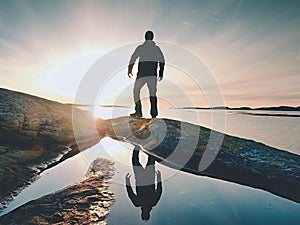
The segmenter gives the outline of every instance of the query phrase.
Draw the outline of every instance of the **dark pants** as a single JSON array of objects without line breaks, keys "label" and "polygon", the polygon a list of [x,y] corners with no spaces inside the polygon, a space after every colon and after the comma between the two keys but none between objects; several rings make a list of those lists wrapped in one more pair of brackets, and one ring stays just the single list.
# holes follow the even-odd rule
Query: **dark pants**
[{"label": "dark pants", "polygon": [[140,164],[139,157],[139,150],[136,150],[136,148],[133,152],[132,159],[132,163],[135,176],[137,189],[142,188],[142,190],[144,186],[152,186],[153,184],[153,188],[155,191],[155,161],[154,157],[150,156],[148,156],[148,160],[145,168]]},{"label": "dark pants", "polygon": [[140,97],[140,92],[142,87],[143,87],[146,83],[149,91],[149,93],[151,106],[151,110],[150,113],[152,117],[156,117],[158,115],[157,104],[157,99],[156,95],[157,89],[157,77],[155,76],[147,76],[149,77],[137,78],[134,85],[133,93],[135,104],[135,109],[136,113],[142,114],[142,107]]}]

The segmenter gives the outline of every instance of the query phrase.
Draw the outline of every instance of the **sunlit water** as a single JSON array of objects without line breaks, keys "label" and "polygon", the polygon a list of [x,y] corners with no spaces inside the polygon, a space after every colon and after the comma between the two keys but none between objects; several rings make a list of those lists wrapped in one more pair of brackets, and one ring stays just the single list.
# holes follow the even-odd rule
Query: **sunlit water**
[{"label": "sunlit water", "polygon": [[[156,163],[156,169],[161,171],[163,183],[163,193],[157,205],[152,209],[150,219],[146,224],[273,224],[297,224],[300,220],[300,204],[282,198],[261,190],[215,179],[193,175],[175,170]],[[115,193],[116,201],[112,206],[110,214],[107,218],[108,224],[145,224],[141,219],[141,210],[133,205],[127,195],[125,184],[125,175],[130,172],[132,186],[135,182],[131,163],[132,146],[126,143],[122,143],[105,138],[100,143],[54,167],[42,173],[41,178],[20,193],[15,199],[1,214],[6,213],[30,200],[62,188],[84,177],[90,163],[97,157],[105,157],[114,160],[117,171],[112,181],[111,190]],[[228,134],[258,141],[285,150],[300,154],[300,118],[294,117],[274,117],[245,115],[227,112],[225,132]],[[218,114],[212,117],[211,112],[203,110],[181,110],[170,109],[161,111],[161,117],[165,117],[182,120],[208,127],[213,127],[213,119],[217,120]],[[95,114],[104,118],[127,115],[130,109],[126,108],[97,108]],[[145,164],[147,156],[141,152],[141,161]],[[285,112],[289,114],[300,114],[296,112]]]}]

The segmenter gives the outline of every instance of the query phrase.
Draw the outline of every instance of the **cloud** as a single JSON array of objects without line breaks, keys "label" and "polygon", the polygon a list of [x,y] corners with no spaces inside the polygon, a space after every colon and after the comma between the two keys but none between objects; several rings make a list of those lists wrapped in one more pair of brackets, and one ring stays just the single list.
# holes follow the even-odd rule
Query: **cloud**
[{"label": "cloud", "polygon": [[181,23],[185,26],[192,26],[193,24],[189,22],[185,21]]},{"label": "cloud", "polygon": [[[11,2],[0,2],[0,78],[2,86],[20,89],[40,95],[61,95],[65,94],[71,97],[74,92],[76,86],[75,82],[64,89],[61,85],[66,85],[72,77],[78,82],[79,75],[70,68],[66,68],[72,60],[86,66],[84,57],[89,51],[92,56],[99,52],[99,57],[109,50],[133,41],[143,41],[144,30],[153,29],[158,40],[164,40],[173,42],[186,48],[203,58],[213,72],[224,93],[228,104],[255,104],[255,101],[267,103],[267,101],[280,104],[296,102],[300,87],[300,75],[299,52],[300,32],[297,28],[300,22],[300,18],[293,6],[285,3],[283,12],[280,5],[274,4],[261,13],[254,10],[256,3],[239,1],[226,1],[222,2],[209,1],[181,2],[175,4],[158,1],[142,1],[138,3],[131,1],[125,4],[121,1],[43,1],[38,4],[34,1]],[[188,83],[182,76],[173,80],[181,84],[196,101],[203,93]],[[43,80],[56,85],[57,77],[63,79],[56,89],[45,87],[42,91],[38,83]],[[161,93],[166,96],[172,96],[172,89],[165,88]],[[55,70],[70,74],[51,73]],[[202,85],[207,85],[204,78]],[[74,59],[82,59],[82,63]],[[149,10],[144,14],[145,8]]]}]

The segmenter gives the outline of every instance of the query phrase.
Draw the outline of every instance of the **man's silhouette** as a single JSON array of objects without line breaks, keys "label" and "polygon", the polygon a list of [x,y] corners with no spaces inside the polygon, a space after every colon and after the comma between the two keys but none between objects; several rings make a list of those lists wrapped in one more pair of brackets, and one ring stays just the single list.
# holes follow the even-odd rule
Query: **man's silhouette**
[{"label": "man's silhouette", "polygon": [[139,148],[136,147],[133,152],[132,159],[132,163],[135,176],[136,186],[136,194],[134,193],[130,183],[130,177],[131,177],[128,173],[125,178],[126,180],[126,185],[127,193],[134,206],[141,207],[141,216],[142,220],[149,220],[150,216],[150,212],[152,209],[158,202],[161,196],[162,192],[161,174],[160,171],[157,171],[157,187],[155,187],[155,159],[151,156],[148,157],[148,161],[146,166],[147,167],[143,168],[139,161]]},{"label": "man's silhouette", "polygon": [[[163,76],[165,61],[164,56],[160,48],[153,42],[154,35],[152,31],[147,31],[145,34],[145,42],[137,47],[131,57],[128,68],[128,77],[130,78],[133,76],[132,69],[137,58],[139,58],[138,71],[136,80],[134,86],[133,94],[135,103],[135,113],[130,114],[130,116],[135,117],[142,117],[142,107],[140,99],[140,90],[146,83],[149,90],[150,101],[151,105],[151,109],[150,113],[153,119],[158,115],[157,104],[157,99],[156,95],[157,89],[157,78],[160,82],[163,78]],[[159,65],[159,76],[157,76],[158,63]]]}]

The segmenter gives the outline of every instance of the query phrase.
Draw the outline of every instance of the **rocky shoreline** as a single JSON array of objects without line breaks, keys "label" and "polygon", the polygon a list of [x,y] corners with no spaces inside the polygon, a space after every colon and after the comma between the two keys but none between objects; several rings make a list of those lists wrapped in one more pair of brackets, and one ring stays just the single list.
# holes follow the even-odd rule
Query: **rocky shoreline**
[{"label": "rocky shoreline", "polygon": [[114,173],[113,161],[107,159],[99,158],[92,162],[91,166],[87,172],[86,178],[81,181],[54,193],[49,194],[38,199],[29,202],[1,217],[0,220],[1,224],[13,225],[18,224],[97,224],[106,225],[105,217],[109,214],[111,204],[115,201],[114,194],[109,190],[110,180]]},{"label": "rocky shoreline", "polygon": [[[81,130],[77,134],[87,148],[96,144],[99,140],[97,133],[86,125],[86,120],[94,120],[94,117],[89,113],[71,106],[29,95],[0,88],[0,181],[1,185],[0,192],[0,209],[5,206],[7,202],[12,200],[20,191],[38,177],[40,172],[75,154],[80,153],[76,147],[77,143],[75,139],[73,129]],[[76,128],[72,122],[72,111],[76,109],[76,114],[80,116],[80,120],[76,122]]]},{"label": "rocky shoreline", "polygon": [[[128,117],[122,117],[106,120],[96,119],[89,113],[74,107],[29,95],[0,88],[0,209],[24,188],[37,178],[40,172],[65,160],[79,153],[83,150],[99,142],[103,136],[141,146],[146,153],[155,157],[160,163],[186,172],[220,179],[262,189],[291,200],[300,203],[300,156],[252,141],[216,132],[206,128],[180,121],[165,119],[136,119]],[[204,157],[213,157],[212,162],[205,166],[200,166]],[[94,182],[93,178],[83,183],[77,184],[76,188],[80,189],[80,185],[84,186]],[[221,136],[220,152],[215,150],[219,147],[213,145],[218,142]],[[90,124],[95,122],[97,129],[91,129]],[[74,109],[76,113],[75,124],[73,116]],[[53,198],[49,196],[41,201],[47,201],[47,198]],[[77,140],[80,140],[80,149],[78,145]],[[73,133],[76,129],[76,139]],[[216,139],[210,137],[213,133]],[[35,204],[40,204],[38,199]]]}]

